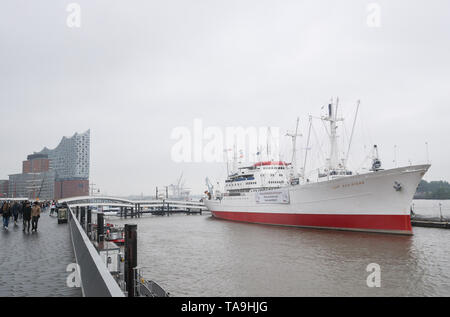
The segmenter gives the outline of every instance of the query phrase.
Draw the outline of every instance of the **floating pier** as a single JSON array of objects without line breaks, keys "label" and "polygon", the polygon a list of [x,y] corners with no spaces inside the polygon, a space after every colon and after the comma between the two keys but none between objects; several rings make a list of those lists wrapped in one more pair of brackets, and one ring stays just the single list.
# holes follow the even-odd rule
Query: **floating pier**
[{"label": "floating pier", "polygon": [[439,217],[435,216],[429,217],[423,215],[419,212],[415,211],[416,207],[414,203],[412,204],[411,209],[411,226],[424,227],[437,228],[450,229],[450,223],[448,218],[443,214],[442,207],[442,203],[440,202],[438,203],[439,209]]},{"label": "floating pier", "polygon": [[412,226],[423,227],[437,228],[450,229],[450,222],[446,221],[442,221],[426,220],[421,220],[413,219],[412,218],[411,223]]}]

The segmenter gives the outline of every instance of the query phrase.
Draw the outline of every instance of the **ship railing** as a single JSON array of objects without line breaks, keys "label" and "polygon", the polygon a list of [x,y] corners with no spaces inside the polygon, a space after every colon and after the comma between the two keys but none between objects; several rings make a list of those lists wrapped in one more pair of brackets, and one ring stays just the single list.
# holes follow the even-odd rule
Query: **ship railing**
[{"label": "ship railing", "polygon": [[154,281],[148,280],[143,276],[141,267],[134,268],[135,280],[135,284],[134,286],[135,290],[135,294],[140,297],[169,297],[170,294],[166,291]]}]

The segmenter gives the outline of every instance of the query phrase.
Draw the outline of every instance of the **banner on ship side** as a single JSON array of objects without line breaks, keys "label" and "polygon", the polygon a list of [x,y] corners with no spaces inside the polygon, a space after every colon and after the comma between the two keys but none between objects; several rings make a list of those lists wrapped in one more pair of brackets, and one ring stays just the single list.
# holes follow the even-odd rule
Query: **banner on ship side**
[{"label": "banner on ship side", "polygon": [[274,190],[259,192],[256,193],[256,203],[267,204],[290,204],[289,191],[288,189],[277,189],[279,190]]}]

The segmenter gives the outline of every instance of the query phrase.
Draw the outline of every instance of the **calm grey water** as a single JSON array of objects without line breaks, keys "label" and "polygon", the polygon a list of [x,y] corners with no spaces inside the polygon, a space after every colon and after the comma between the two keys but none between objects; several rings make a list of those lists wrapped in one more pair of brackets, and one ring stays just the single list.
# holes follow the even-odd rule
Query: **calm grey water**
[{"label": "calm grey water", "polygon": [[[450,296],[450,230],[414,227],[414,236],[402,236],[282,227],[248,224],[218,220],[208,215],[199,216],[146,216],[139,219],[107,220],[116,223],[136,223],[138,227],[138,264],[143,267],[146,277],[157,282],[174,296],[384,296]],[[369,288],[365,282],[369,274],[365,269],[369,263],[378,263],[381,268],[381,288]],[[419,201],[425,213],[434,214],[439,206],[435,201]],[[450,204],[443,201],[447,209]]]}]

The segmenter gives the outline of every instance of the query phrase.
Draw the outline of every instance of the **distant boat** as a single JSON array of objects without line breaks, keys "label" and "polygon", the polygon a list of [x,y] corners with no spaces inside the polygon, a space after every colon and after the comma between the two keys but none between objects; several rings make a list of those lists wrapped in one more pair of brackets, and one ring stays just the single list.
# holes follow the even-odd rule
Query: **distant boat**
[{"label": "distant boat", "polygon": [[120,207],[110,207],[106,206],[102,208],[103,213],[107,216],[113,216],[118,214],[119,212],[120,214]]},{"label": "distant boat", "polygon": [[113,242],[119,245],[124,244],[125,240],[124,239],[124,228],[122,227],[115,226],[112,224],[106,224],[105,231],[106,231],[105,240],[108,241]]}]

